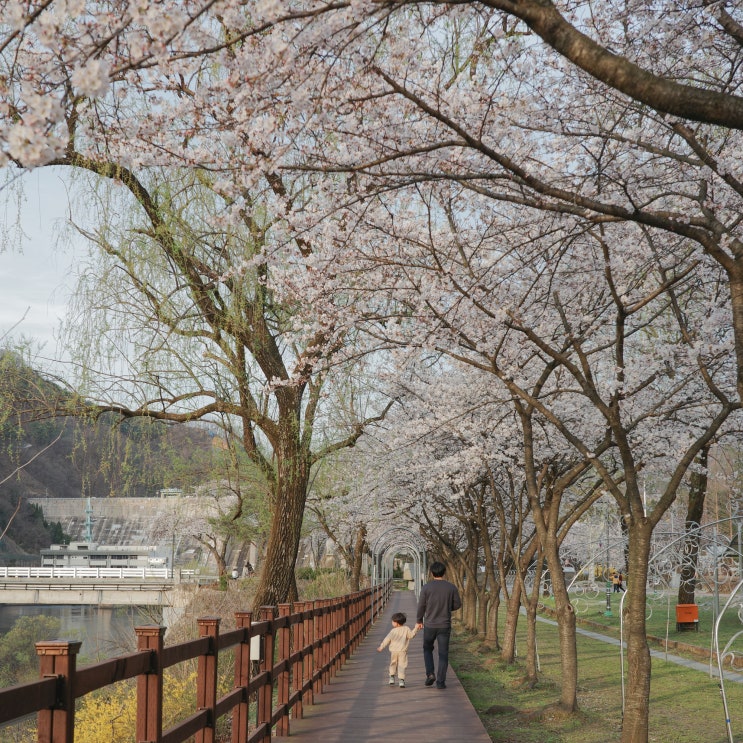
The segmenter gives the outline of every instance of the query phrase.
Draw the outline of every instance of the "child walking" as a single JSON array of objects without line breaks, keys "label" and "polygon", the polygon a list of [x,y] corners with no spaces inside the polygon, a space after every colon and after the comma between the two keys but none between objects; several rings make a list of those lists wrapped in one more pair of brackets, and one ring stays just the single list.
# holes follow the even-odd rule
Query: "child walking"
[{"label": "child walking", "polygon": [[405,613],[395,613],[392,617],[393,628],[387,635],[378,648],[378,652],[389,646],[391,658],[389,668],[389,685],[395,685],[395,673],[399,681],[399,688],[405,688],[405,673],[408,663],[407,652],[409,640],[416,635],[418,629],[411,629],[405,625],[406,617]]}]

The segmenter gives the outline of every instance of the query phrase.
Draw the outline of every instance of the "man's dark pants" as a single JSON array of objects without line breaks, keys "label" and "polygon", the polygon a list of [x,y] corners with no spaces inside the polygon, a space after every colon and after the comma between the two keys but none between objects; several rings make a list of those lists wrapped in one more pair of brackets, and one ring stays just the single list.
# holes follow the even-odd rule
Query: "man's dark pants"
[{"label": "man's dark pants", "polygon": [[438,661],[436,675],[436,683],[437,687],[441,687],[445,686],[446,677],[448,665],[448,653],[451,627],[441,628],[429,627],[425,626],[423,636],[423,650],[425,669],[427,677],[434,675],[434,663],[433,654],[434,642],[438,647]]}]

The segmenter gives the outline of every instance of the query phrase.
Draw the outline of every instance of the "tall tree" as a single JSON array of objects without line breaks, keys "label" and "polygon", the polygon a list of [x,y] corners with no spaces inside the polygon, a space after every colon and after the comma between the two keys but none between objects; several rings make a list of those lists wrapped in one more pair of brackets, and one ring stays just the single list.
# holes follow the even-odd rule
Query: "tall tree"
[{"label": "tall tree", "polygon": [[[94,161],[75,152],[72,138],[66,157],[56,162],[94,173],[98,180],[102,218],[97,230],[86,233],[103,256],[84,276],[76,314],[70,322],[74,356],[83,372],[75,387],[76,397],[59,412],[78,415],[99,415],[107,411],[126,418],[142,416],[173,423],[207,419],[237,438],[269,486],[272,520],[256,602],[271,604],[290,597],[310,469],[325,453],[356,442],[368,421],[358,418],[333,441],[314,435],[329,365],[343,347],[345,329],[323,312],[328,298],[312,281],[312,248],[306,241],[282,241],[283,219],[273,217],[265,202],[242,197],[239,222],[223,217],[237,206],[209,173],[195,169],[184,173],[143,171],[139,176],[118,163]],[[266,200],[279,193],[283,204],[291,198],[283,182],[264,183]],[[124,186],[113,195],[105,181]]]},{"label": "tall tree", "polygon": [[[634,245],[631,261],[624,237],[625,224],[597,230],[567,221],[518,215],[503,207],[486,208],[475,224],[460,226],[453,215],[472,212],[486,203],[460,194],[459,186],[440,185],[408,190],[419,195],[418,208],[429,210],[429,229],[425,239],[389,207],[378,212],[380,232],[406,240],[405,261],[400,261],[398,247],[386,252],[380,245],[368,268],[386,273],[399,266],[397,290],[426,330],[411,326],[407,344],[424,344],[489,374],[510,392],[526,427],[534,421],[553,430],[572,450],[577,474],[592,466],[617,503],[628,529],[630,589],[626,602],[630,673],[623,735],[645,736],[650,668],[645,628],[645,592],[651,533],[676,497],[680,483],[697,455],[717,434],[727,417],[738,408],[730,349],[730,330],[716,321],[725,314],[725,279],[712,261],[700,266],[693,253],[676,258],[661,249],[660,237],[649,236]],[[659,501],[646,513],[639,473],[650,466],[668,483]],[[532,482],[538,482],[538,469],[528,462]],[[367,204],[364,211],[367,221],[375,213]],[[389,337],[401,338],[399,327]],[[550,566],[558,576],[559,562]]]}]

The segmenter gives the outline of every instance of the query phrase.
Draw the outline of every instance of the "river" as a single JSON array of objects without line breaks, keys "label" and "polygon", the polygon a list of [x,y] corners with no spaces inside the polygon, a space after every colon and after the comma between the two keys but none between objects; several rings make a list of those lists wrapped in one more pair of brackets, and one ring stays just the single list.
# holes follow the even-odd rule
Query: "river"
[{"label": "river", "polygon": [[41,640],[59,639],[83,641],[78,658],[78,666],[134,651],[136,646],[135,626],[160,624],[161,620],[156,609],[147,607],[108,607],[69,605],[42,606],[38,605],[0,605],[0,637],[8,632],[19,617],[43,615],[60,619],[60,630],[56,638],[37,638]]}]

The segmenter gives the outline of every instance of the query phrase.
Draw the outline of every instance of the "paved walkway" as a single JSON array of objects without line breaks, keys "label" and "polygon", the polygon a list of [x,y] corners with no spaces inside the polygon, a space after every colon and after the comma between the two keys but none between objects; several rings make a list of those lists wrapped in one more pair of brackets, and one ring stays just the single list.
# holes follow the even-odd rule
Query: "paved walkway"
[{"label": "paved walkway", "polygon": [[422,653],[422,631],[410,641],[406,688],[388,685],[389,650],[379,653],[375,650],[392,626],[391,615],[399,610],[408,616],[407,624],[413,627],[415,620],[415,595],[409,591],[395,591],[384,613],[344,667],[315,699],[316,704],[305,707],[303,719],[290,721],[290,736],[298,740],[327,743],[360,743],[385,740],[409,743],[435,743],[440,740],[449,743],[490,743],[490,739],[451,667],[447,675],[447,688],[443,690],[424,686],[425,674]]}]

